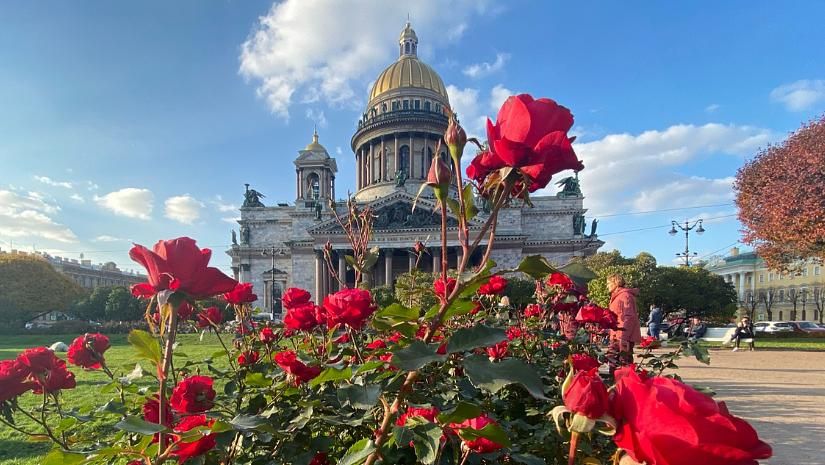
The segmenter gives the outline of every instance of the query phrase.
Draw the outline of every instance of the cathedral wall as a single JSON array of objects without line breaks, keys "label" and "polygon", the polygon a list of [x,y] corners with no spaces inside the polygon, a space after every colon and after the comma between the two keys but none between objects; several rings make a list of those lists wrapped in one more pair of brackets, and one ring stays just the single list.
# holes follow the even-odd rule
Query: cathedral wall
[{"label": "cathedral wall", "polygon": [[491,252],[491,259],[496,262],[496,269],[509,268],[516,268],[523,258],[521,247],[511,248],[496,247],[495,244],[493,249]]},{"label": "cathedral wall", "polygon": [[315,254],[310,250],[297,252],[293,251],[292,258],[292,264],[289,283],[288,286],[301,288],[312,293],[316,303],[320,304],[317,300],[317,296],[315,296]]}]

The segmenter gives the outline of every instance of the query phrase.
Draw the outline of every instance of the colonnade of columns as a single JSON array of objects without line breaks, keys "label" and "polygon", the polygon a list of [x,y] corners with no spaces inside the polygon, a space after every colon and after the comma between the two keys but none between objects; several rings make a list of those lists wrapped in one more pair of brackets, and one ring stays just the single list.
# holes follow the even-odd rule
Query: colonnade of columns
[{"label": "colonnade of columns", "polygon": [[[441,136],[427,133],[411,133],[400,133],[389,136],[373,139],[363,144],[356,149],[356,186],[358,190],[373,184],[395,180],[395,173],[403,166],[409,179],[426,179],[427,171],[431,162],[428,158],[429,153],[435,156],[434,150]],[[407,155],[406,160],[402,161],[401,152],[405,147]]]}]

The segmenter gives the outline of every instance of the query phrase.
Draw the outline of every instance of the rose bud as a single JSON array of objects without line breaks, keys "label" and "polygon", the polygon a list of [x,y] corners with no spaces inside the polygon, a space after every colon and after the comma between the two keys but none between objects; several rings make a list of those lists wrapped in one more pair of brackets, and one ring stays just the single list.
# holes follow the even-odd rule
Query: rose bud
[{"label": "rose bud", "polygon": [[419,255],[424,252],[426,248],[422,242],[418,241],[416,241],[414,245],[414,251]]},{"label": "rose bud", "polygon": [[451,156],[456,162],[457,166],[461,166],[459,162],[463,153],[464,148],[467,142],[467,136],[465,131],[461,126],[458,121],[455,113],[451,113],[447,129],[444,136],[444,140],[448,146]]},{"label": "rose bud", "polygon": [[452,177],[449,167],[439,156],[433,158],[431,166],[428,173],[426,184],[427,185],[433,188],[436,198],[440,200],[444,199],[446,197]]}]

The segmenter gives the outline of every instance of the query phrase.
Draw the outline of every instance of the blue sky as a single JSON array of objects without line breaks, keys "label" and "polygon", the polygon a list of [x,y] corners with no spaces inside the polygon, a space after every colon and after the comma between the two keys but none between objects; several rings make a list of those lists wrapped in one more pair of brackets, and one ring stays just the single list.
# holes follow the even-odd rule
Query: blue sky
[{"label": "blue sky", "polygon": [[[645,249],[667,264],[683,246],[683,240],[666,235],[671,218],[705,217],[707,233],[692,242],[700,256],[727,248],[739,239],[730,186],[737,167],[763,145],[781,140],[787,132],[825,109],[825,28],[820,27],[825,8],[822,2],[715,2],[514,2],[421,0],[413,2],[290,0],[274,4],[270,1],[2,2],[0,10],[0,248],[38,249],[76,259],[81,251],[95,262],[113,260],[126,269],[134,267],[127,256],[131,241],[147,244],[185,234],[214,249],[216,263],[228,272],[226,249],[245,181],[267,195],[265,202],[294,201],[293,157],[309,142],[314,122],[318,124],[322,142],[339,162],[338,193],[354,188],[353,161],[349,142],[372,80],[397,55],[396,40],[409,11],[420,40],[420,56],[440,73],[449,88],[451,101],[470,132],[479,134],[484,115],[492,115],[505,96],[518,91],[556,99],[576,114],[577,151],[587,167],[581,177],[590,212],[600,219],[599,231],[608,246],[631,256]],[[636,211],[683,209],[649,214],[628,214]]]}]

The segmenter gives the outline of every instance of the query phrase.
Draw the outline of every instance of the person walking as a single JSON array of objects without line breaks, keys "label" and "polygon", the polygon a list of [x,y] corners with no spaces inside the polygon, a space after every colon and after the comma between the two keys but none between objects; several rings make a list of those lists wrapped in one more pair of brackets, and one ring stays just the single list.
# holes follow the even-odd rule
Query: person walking
[{"label": "person walking", "polygon": [[660,339],[660,331],[663,320],[663,313],[660,307],[655,304],[651,304],[649,316],[646,324],[648,328],[648,335],[656,338],[657,340]]},{"label": "person walking", "polygon": [[743,317],[737,327],[733,335],[733,340],[735,344],[733,350],[734,352],[739,350],[740,343],[741,339],[750,339],[749,345],[752,352],[754,349],[754,330],[749,318],[747,317]]},{"label": "person walking", "polygon": [[638,289],[627,288],[624,278],[619,274],[608,276],[607,285],[610,296],[609,310],[617,316],[618,328],[610,333],[610,350],[615,361],[610,366],[611,373],[619,365],[632,364],[634,344],[641,342],[640,322],[636,304],[636,298],[639,293]]}]

